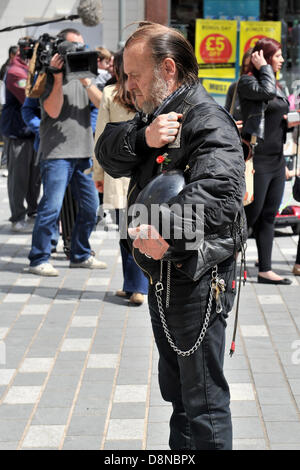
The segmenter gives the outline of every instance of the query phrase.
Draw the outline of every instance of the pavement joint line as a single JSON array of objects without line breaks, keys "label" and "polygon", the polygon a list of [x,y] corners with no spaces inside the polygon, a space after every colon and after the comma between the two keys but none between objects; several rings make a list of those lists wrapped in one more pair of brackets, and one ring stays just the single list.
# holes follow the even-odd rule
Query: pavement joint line
[{"label": "pavement joint line", "polygon": [[104,450],[104,448],[108,431],[113,403],[113,400],[116,388],[118,375],[119,373],[121,360],[122,352],[124,345],[127,328],[129,318],[129,310],[130,306],[126,306],[126,316],[124,322],[122,336],[118,356],[118,362],[117,362],[113,381],[111,395],[110,393],[110,398],[105,421],[100,448],[99,450]]},{"label": "pavement joint line", "polygon": [[151,344],[149,361],[148,372],[148,378],[147,393],[145,409],[145,410],[144,433],[142,445],[142,450],[145,450],[147,447],[147,433],[149,421],[149,410],[150,406],[151,388],[152,380],[153,376],[152,371],[153,367],[153,363],[154,341],[154,336],[152,333],[152,340]]},{"label": "pavement joint line", "polygon": [[[38,334],[44,323],[49,312],[49,308],[48,311],[43,317],[33,336],[30,341],[20,362],[16,368],[14,373],[9,383],[6,387],[6,391],[5,392],[2,396],[0,400],[0,406],[2,405],[9,391],[10,387],[11,387],[25,360],[28,353]],[[21,315],[21,313],[23,309],[21,309],[21,311],[13,323],[13,324],[11,328],[12,330],[13,326],[17,320]],[[4,338],[10,333],[8,331]]]},{"label": "pavement joint line", "polygon": [[[79,307],[79,301],[77,300],[76,304],[70,317],[64,333],[58,346],[53,361],[52,366],[49,370],[43,384],[38,398],[36,401],[25,428],[21,438],[18,444],[17,450],[20,450],[25,439],[29,429],[38,406],[47,385],[51,375],[56,363],[57,358],[61,351],[61,347],[71,326],[75,314]],[[29,351],[32,344],[34,338],[33,338],[24,355],[21,362],[16,371],[10,383],[12,383],[19,370],[25,359]],[[49,308],[34,336],[35,338],[38,333],[46,319],[49,312],[50,308]],[[67,272],[63,277],[60,284],[60,288],[62,288],[67,276]],[[5,398],[8,392],[8,389],[2,398],[0,405]],[[49,306],[53,304],[56,296],[52,299],[52,303]]]},{"label": "pavement joint line", "polygon": [[[280,368],[292,401],[293,403],[299,419],[300,421],[300,410],[294,395],[289,381],[287,377],[285,369],[283,365],[282,360],[278,351],[278,349],[274,340],[272,336],[268,322],[261,304],[259,304],[259,308],[260,308],[269,336],[270,340]],[[287,310],[294,324],[294,326],[299,336],[300,336],[299,328],[295,324],[293,317],[290,313],[289,309],[287,307]],[[283,300],[285,306],[288,307],[283,297],[284,296],[281,296]],[[256,288],[254,284],[253,283],[253,288],[256,293]],[[280,294],[280,290],[277,286],[277,288]],[[250,365],[249,363],[249,367],[250,369]]]},{"label": "pavement joint line", "polygon": [[[248,367],[254,394],[256,406],[257,408],[259,418],[262,428],[267,449],[270,449],[270,443],[267,431],[265,422],[263,418],[263,413],[261,407],[261,405],[258,398],[255,386],[255,382],[253,373],[250,361],[248,355],[246,346],[245,342],[241,329],[240,324],[238,324],[239,335],[242,346],[245,356],[245,357]],[[253,290],[253,286],[251,282],[251,284]]]},{"label": "pavement joint line", "polygon": [[[97,316],[97,322],[94,328],[94,331],[91,340],[89,348],[87,352],[85,360],[78,382],[74,395],[72,403],[61,441],[59,445],[58,450],[62,450],[73,415],[82,384],[83,379],[86,371],[90,356],[92,348],[94,344],[95,338],[98,330],[99,322],[102,316],[104,307],[104,303],[105,302],[101,301],[100,311]],[[115,261],[114,265],[107,288],[107,290],[111,283],[116,270],[116,266],[117,262]],[[85,286],[88,282],[88,279],[86,279]],[[120,362],[120,357],[119,360]]]},{"label": "pavement joint line", "polygon": [[49,370],[42,386],[41,385],[41,390],[38,398],[36,401],[25,428],[21,438],[18,444],[17,450],[21,450],[22,446],[30,427],[40,401],[48,383],[53,370],[56,363],[56,361],[61,349],[61,347],[70,327],[73,318],[77,309],[78,309],[78,305],[76,305],[72,314],[70,317],[69,321],[56,352],[55,357],[54,355],[52,366]]}]

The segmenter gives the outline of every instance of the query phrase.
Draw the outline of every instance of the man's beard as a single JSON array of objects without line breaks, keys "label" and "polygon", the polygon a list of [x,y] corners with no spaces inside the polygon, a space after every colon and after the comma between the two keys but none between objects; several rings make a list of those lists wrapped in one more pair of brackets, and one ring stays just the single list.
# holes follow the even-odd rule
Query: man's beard
[{"label": "man's beard", "polygon": [[149,98],[143,102],[143,103],[140,107],[137,103],[134,96],[134,104],[137,110],[142,111],[147,114],[152,114],[158,106],[162,103],[164,99],[168,97],[170,93],[169,90],[168,84],[163,78],[161,74],[160,69],[156,67],[153,73],[153,79],[151,87],[149,91]]}]

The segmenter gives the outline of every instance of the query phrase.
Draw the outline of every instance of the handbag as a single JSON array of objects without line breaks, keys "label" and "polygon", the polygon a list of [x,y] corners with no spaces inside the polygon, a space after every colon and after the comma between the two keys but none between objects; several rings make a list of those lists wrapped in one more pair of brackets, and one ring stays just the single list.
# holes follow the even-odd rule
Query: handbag
[{"label": "handbag", "polygon": [[[243,202],[243,205],[246,206],[253,202],[254,198],[254,172],[255,172],[253,164],[253,158],[254,148],[256,144],[256,140],[257,140],[256,136],[252,135],[250,141],[246,140],[247,139],[242,138],[242,145],[245,162],[245,179],[246,189]],[[238,80],[235,87],[230,109],[230,114],[232,115],[234,109],[237,91],[238,85],[239,80]]]},{"label": "handbag", "polygon": [[245,163],[245,177],[246,191],[244,196],[243,205],[246,206],[252,203],[254,199],[254,174],[255,172],[253,162],[254,149],[256,145],[257,137],[252,134],[250,142],[242,138],[242,144],[244,153]]}]

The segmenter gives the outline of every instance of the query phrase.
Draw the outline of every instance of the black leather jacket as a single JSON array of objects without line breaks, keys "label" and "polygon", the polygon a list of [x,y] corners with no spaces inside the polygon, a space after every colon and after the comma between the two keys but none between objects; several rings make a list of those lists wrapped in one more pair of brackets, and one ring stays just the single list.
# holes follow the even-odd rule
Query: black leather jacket
[{"label": "black leather jacket", "polygon": [[[171,260],[176,268],[194,280],[198,279],[208,270],[216,264],[220,263],[234,254],[241,240],[240,227],[244,223],[243,197],[245,192],[244,173],[244,162],[239,133],[231,116],[209,96],[200,83],[197,83],[174,99],[161,109],[161,115],[173,111],[184,114],[181,130],[175,144],[158,149],[150,148],[146,145],[144,134],[148,123],[142,115],[137,114],[132,121],[108,124],[96,144],[95,153],[97,159],[106,172],[115,178],[123,176],[131,177],[128,195],[128,205],[132,205],[138,194],[158,172],[159,166],[156,162],[156,157],[166,152],[171,161],[168,165],[168,170],[177,169],[185,170],[186,186],[171,202],[181,204],[204,204],[204,238],[196,249],[189,251],[184,250],[184,235],[182,240],[172,239],[168,241],[171,246],[164,258]],[[159,262],[149,259],[132,247],[132,240],[128,238],[128,243],[137,262],[150,278],[150,282],[159,275]],[[171,223],[176,224],[176,219],[171,213]],[[162,217],[170,215],[163,212]]]},{"label": "black leather jacket", "polygon": [[265,121],[264,114],[267,102],[275,97],[277,92],[276,87],[276,79],[271,65],[266,65],[261,67],[258,73],[258,79],[253,75],[242,75],[239,80],[238,87],[238,94],[241,108],[243,124],[242,135],[248,138],[252,135],[254,135],[263,140],[264,136]]}]

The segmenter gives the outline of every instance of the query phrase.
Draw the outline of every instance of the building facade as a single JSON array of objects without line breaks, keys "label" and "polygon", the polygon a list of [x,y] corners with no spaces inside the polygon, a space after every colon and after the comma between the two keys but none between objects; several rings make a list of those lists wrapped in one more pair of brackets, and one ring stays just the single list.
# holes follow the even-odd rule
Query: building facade
[{"label": "building facade", "polygon": [[114,51],[120,47],[134,28],[136,23],[144,19],[172,26],[180,30],[190,41],[195,48],[195,25],[198,18],[214,19],[237,20],[239,25],[240,20],[255,21],[274,21],[281,22],[281,38],[285,60],[282,77],[289,87],[300,75],[300,0],[134,0],[102,0],[102,21],[98,26],[91,28],[84,27],[81,21],[56,23],[38,27],[32,27],[26,26],[32,23],[48,20],[76,13],[79,0],[31,0],[0,0],[0,29],[13,25],[25,25],[22,29],[4,33],[0,33],[1,37],[0,46],[0,64],[4,63],[7,58],[8,48],[12,45],[16,44],[19,38],[28,34],[38,38],[40,34],[47,32],[52,35],[56,35],[59,30],[65,27],[72,26],[80,30],[91,48],[102,45]]}]

